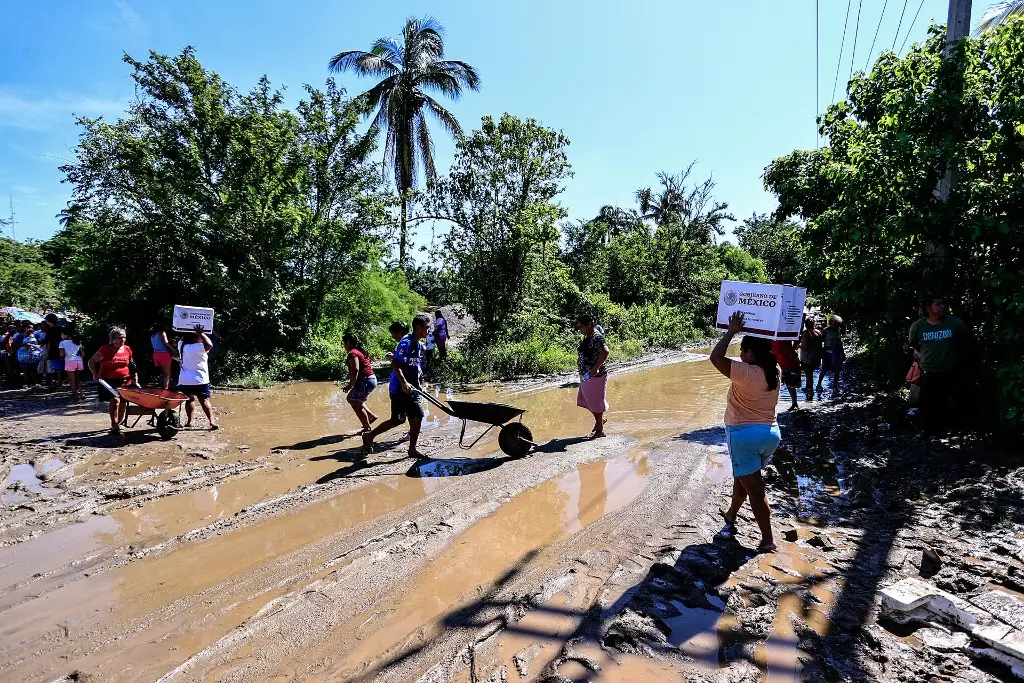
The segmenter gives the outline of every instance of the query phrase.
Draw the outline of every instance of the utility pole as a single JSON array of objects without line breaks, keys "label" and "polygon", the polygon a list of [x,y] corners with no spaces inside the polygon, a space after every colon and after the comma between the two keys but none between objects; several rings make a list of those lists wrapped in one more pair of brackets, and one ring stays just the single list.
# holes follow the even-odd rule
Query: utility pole
[{"label": "utility pole", "polygon": [[[937,243],[933,240],[928,240],[925,245],[925,255],[924,274],[929,288],[932,292],[941,291],[945,294],[950,285],[950,271],[948,245]],[[946,41],[943,52],[944,58],[948,60],[953,44],[968,36],[970,29],[972,0],[949,0]],[[956,183],[956,172],[954,163],[951,158],[947,163],[946,173],[938,182],[934,195],[944,204],[948,203],[950,193]]]},{"label": "utility pole", "polygon": [[[966,37],[970,31],[972,0],[949,0],[947,24],[947,34],[944,52],[944,57],[948,58],[951,47],[956,42]],[[955,183],[955,170],[950,162],[945,177],[939,181],[936,192],[939,199],[944,203],[948,202],[949,194]]]}]

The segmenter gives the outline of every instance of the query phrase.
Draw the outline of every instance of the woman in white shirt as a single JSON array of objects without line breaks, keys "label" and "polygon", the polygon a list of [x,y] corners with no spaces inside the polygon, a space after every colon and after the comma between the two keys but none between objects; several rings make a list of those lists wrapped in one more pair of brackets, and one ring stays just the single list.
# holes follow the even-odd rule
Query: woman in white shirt
[{"label": "woman in white shirt", "polygon": [[208,355],[213,346],[212,342],[204,332],[201,325],[197,325],[194,333],[186,335],[177,345],[177,353],[179,364],[179,374],[177,391],[190,397],[185,407],[187,420],[185,427],[193,427],[194,402],[197,397],[203,410],[208,419],[211,431],[219,428],[214,418],[211,400],[211,390],[208,365]]}]

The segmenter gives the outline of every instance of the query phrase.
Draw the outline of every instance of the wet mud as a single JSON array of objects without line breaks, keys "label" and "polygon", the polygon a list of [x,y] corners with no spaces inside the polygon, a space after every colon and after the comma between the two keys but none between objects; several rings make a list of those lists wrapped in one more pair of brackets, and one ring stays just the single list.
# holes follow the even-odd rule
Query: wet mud
[{"label": "wet mud", "polygon": [[[431,388],[439,400],[495,400],[519,405],[539,447],[526,458],[509,458],[498,451],[494,432],[466,451],[458,448],[460,422],[434,409],[427,417],[419,449],[428,457],[411,460],[401,428],[384,437],[374,454],[361,452],[355,418],[337,383],[301,383],[214,396],[222,430],[186,430],[167,443],[139,428],[120,441],[104,432],[104,411],[56,395],[0,397],[0,465],[6,481],[0,522],[0,680],[207,681],[433,681],[898,680],[892,661],[907,660],[911,671],[932,671],[951,662],[972,674],[942,680],[985,680],[994,674],[959,653],[936,654],[912,634],[879,620],[874,606],[880,585],[913,574],[926,545],[944,558],[931,577],[948,590],[971,591],[983,585],[1018,592],[1023,568],[1017,512],[1019,472],[1004,464],[965,465],[959,471],[892,477],[914,459],[935,456],[893,445],[910,436],[897,407],[862,401],[827,403],[784,417],[785,447],[769,474],[780,552],[756,557],[751,518],[742,518],[737,534],[725,534],[716,511],[732,483],[721,424],[727,381],[696,354],[675,354],[616,371],[609,384],[608,439],[587,440],[593,418],[575,406],[576,385],[567,377],[464,389]],[[371,396],[370,409],[387,415],[386,390]],[[951,445],[951,461],[978,444]],[[486,427],[470,424],[467,442]],[[969,556],[956,551],[972,538]]]}]

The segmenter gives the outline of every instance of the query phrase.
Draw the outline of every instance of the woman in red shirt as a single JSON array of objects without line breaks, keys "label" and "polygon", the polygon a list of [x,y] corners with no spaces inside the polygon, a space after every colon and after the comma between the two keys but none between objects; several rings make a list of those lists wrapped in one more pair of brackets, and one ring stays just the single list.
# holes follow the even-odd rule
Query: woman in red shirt
[{"label": "woman in red shirt", "polygon": [[[138,384],[137,375],[133,362],[132,351],[125,343],[125,330],[116,326],[109,331],[109,344],[100,348],[87,362],[93,376],[104,381],[116,390],[119,386]],[[112,394],[102,384],[97,387],[98,391],[97,396],[99,401],[108,401],[111,424],[111,433],[120,434],[120,423],[124,420],[127,403],[116,394]]]}]

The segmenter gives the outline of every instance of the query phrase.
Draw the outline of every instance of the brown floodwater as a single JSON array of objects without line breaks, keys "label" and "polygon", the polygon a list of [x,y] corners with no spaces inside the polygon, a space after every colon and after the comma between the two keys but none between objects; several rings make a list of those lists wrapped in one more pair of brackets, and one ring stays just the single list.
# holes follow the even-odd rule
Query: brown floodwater
[{"label": "brown floodwater", "polygon": [[[361,671],[376,655],[399,648],[408,635],[431,623],[438,629],[443,614],[469,603],[530,552],[568,536],[632,502],[643,490],[650,470],[644,446],[674,434],[700,440],[717,440],[724,410],[728,380],[696,354],[687,361],[610,375],[606,432],[634,437],[641,447],[616,457],[587,463],[525,491],[471,527],[439,557],[429,562],[412,583],[393,596],[403,609],[363,614],[340,626],[332,643],[352,646],[333,651],[337,674]],[[452,484],[461,469],[498,459],[495,430],[470,451],[431,451],[430,432],[457,421],[432,407],[424,424],[424,449],[432,459],[410,469],[409,476],[371,477],[365,484],[304,508],[290,508],[261,522],[184,545],[170,553],[143,558],[95,576],[78,579],[7,611],[0,635],[18,640],[51,630],[57,618],[74,624],[100,612],[108,619],[130,619],[153,613],[187,596],[225,594],[210,611],[219,615],[183,636],[155,638],[139,643],[139,656],[169,657],[179,662],[214,641],[290,587],[269,580],[261,588],[231,591],[232,579],[314,544],[328,535],[401,509]],[[41,571],[53,570],[102,551],[134,545],[136,549],[149,547],[309,484],[327,480],[352,463],[358,425],[338,383],[294,383],[259,391],[215,396],[214,403],[223,413],[218,438],[229,444],[215,456],[216,462],[259,461],[263,466],[211,486],[144,502],[0,551],[0,585],[11,586]],[[523,418],[541,447],[557,450],[561,440],[588,435],[593,425],[592,415],[575,406],[576,385],[512,392],[493,386],[463,390],[435,390],[439,399],[507,402],[528,410]],[[678,645],[691,654],[710,653],[713,644],[693,638],[718,629],[708,615],[693,615],[679,624]],[[719,451],[710,459],[709,476],[716,483],[730,476],[728,457]],[[382,383],[367,405],[383,419],[389,414],[386,383]],[[130,475],[166,460],[162,450],[155,461],[130,462]],[[467,430],[467,442],[485,428],[472,423]],[[780,626],[777,639],[786,642],[793,637]],[[27,598],[24,592],[5,602],[5,607]],[[367,624],[372,624],[373,638],[362,639]],[[317,579],[315,566],[301,580]],[[384,442],[402,437],[397,428]]]}]

